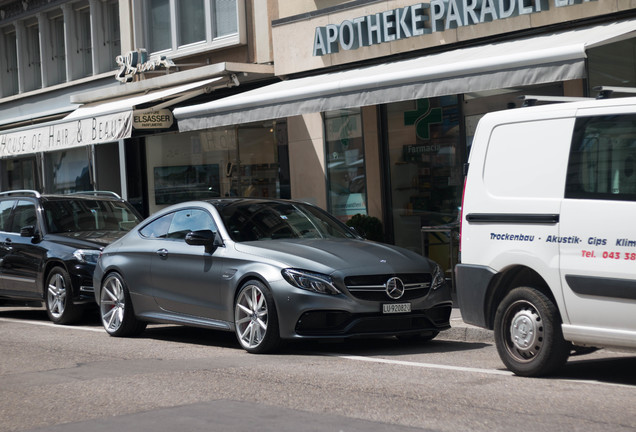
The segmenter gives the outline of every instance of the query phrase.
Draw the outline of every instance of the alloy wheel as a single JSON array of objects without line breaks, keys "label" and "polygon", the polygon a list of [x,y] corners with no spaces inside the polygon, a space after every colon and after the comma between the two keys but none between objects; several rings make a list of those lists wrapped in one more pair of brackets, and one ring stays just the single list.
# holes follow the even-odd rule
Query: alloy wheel
[{"label": "alloy wheel", "polygon": [[117,277],[111,276],[105,280],[102,287],[100,299],[100,310],[103,324],[105,329],[110,333],[117,331],[121,326],[123,322],[125,310],[125,299],[124,290],[121,282]]}]

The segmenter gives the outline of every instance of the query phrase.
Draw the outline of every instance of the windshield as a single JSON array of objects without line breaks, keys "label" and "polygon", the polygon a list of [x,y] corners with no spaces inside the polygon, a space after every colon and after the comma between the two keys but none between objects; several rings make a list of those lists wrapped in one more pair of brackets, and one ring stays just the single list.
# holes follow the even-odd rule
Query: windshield
[{"label": "windshield", "polygon": [[326,213],[314,207],[295,203],[275,202],[246,202],[239,201],[226,205],[217,207],[232,239],[237,242],[283,239],[304,238],[320,239],[331,238],[357,238],[354,234],[344,225]]},{"label": "windshield", "polygon": [[60,200],[43,202],[44,214],[49,233],[58,233],[84,231],[128,231],[138,224],[139,220],[134,211],[123,202],[113,201],[81,199]]}]

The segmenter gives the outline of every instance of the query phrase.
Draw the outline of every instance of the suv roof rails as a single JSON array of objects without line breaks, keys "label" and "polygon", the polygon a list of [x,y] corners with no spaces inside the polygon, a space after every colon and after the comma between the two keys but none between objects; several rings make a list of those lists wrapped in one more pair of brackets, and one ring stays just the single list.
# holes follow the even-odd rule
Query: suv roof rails
[{"label": "suv roof rails", "polygon": [[39,192],[34,190],[14,190],[12,191],[0,192],[1,197],[2,196],[8,196],[27,195],[32,196],[36,198],[40,198],[41,196]]},{"label": "suv roof rails", "polygon": [[123,199],[116,193],[111,191],[77,191],[79,192],[75,192],[68,194],[71,195],[83,195],[102,196],[111,197],[119,199]]},{"label": "suv roof rails", "polygon": [[597,99],[606,99],[611,97],[614,92],[619,93],[636,94],[636,88],[632,87],[607,86],[606,86],[598,86],[593,88],[593,91],[599,91]]},{"label": "suv roof rails", "polygon": [[552,103],[563,102],[572,102],[588,100],[594,99],[587,97],[579,97],[557,96],[552,96],[530,95],[523,95],[518,98],[525,101],[522,106],[526,107],[529,106],[534,106],[538,102],[548,102]]}]

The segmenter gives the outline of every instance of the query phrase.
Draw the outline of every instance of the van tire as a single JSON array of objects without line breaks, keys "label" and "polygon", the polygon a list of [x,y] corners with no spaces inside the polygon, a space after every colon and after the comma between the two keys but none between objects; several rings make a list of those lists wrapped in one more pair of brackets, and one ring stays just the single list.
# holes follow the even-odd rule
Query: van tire
[{"label": "van tire", "polygon": [[509,292],[497,309],[495,317],[494,330],[496,346],[501,359],[508,369],[520,376],[542,376],[551,374],[563,366],[567,360],[571,346],[563,339],[560,316],[556,306],[549,298],[537,289],[529,287],[518,287]]}]

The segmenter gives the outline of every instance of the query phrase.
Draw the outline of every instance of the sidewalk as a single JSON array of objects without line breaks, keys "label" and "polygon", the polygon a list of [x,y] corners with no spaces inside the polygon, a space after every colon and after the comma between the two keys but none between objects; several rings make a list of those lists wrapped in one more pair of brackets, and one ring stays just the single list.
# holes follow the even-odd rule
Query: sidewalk
[{"label": "sidewalk", "polygon": [[464,323],[459,308],[453,308],[450,319],[451,329],[440,332],[439,336],[435,339],[458,341],[494,343],[493,331],[474,326]]}]

